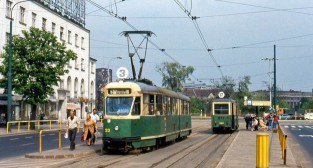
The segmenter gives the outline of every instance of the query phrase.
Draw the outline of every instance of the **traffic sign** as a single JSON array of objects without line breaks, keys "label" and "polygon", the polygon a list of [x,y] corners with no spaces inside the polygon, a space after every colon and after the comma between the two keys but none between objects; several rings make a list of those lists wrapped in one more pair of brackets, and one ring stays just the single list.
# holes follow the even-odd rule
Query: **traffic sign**
[{"label": "traffic sign", "polygon": [[120,69],[119,67],[116,73],[117,77],[120,79],[124,79],[128,77],[129,73],[128,69],[124,67],[120,67]]}]

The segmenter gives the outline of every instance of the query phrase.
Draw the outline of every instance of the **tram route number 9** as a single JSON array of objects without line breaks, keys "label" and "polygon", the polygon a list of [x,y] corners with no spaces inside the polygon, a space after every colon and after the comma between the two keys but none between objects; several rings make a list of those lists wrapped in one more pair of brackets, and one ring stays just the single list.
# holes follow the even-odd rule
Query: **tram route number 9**
[{"label": "tram route number 9", "polygon": [[110,132],[110,128],[105,128],[105,132],[108,133]]},{"label": "tram route number 9", "polygon": [[120,67],[117,71],[116,74],[119,79],[124,79],[128,77],[129,73],[128,69],[124,67]]}]

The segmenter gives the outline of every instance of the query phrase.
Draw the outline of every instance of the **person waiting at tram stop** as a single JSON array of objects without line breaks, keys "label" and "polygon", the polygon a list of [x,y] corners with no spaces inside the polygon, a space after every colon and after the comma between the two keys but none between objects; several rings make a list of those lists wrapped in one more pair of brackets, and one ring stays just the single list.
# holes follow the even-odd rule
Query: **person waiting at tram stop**
[{"label": "person waiting at tram stop", "polygon": [[93,141],[95,136],[95,132],[97,132],[98,128],[96,123],[92,118],[91,120],[91,115],[89,114],[87,114],[87,117],[84,123],[83,132],[83,136],[82,140],[85,141],[88,146],[92,145],[94,143]]},{"label": "person waiting at tram stop", "polygon": [[[97,110],[95,109],[93,109],[92,113],[90,115],[91,118],[95,123],[97,126],[97,123],[100,119],[99,115],[97,114]],[[93,136],[92,143],[93,145],[95,143],[96,137],[97,136]],[[96,126],[94,131],[96,134],[97,131]]]},{"label": "person waiting at tram stop", "polygon": [[252,120],[251,114],[249,112],[245,115],[244,119],[246,123],[246,130],[248,130],[251,125],[250,124],[250,123]]}]

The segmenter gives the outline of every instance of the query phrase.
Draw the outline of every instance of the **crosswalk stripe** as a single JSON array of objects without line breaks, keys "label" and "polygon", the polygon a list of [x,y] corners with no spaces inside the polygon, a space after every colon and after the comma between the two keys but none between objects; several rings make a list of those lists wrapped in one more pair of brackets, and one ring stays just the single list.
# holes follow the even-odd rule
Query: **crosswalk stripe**
[{"label": "crosswalk stripe", "polygon": [[303,126],[298,126],[299,128],[303,128]]},{"label": "crosswalk stripe", "polygon": [[293,125],[290,127],[295,128],[295,126]]},{"label": "crosswalk stripe", "polygon": [[284,126],[285,128],[289,128],[289,126]]}]

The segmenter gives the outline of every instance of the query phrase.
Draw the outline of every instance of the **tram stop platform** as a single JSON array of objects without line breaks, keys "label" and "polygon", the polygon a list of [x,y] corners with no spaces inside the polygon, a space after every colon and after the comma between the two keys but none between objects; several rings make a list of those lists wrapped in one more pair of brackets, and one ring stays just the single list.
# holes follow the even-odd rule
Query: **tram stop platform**
[{"label": "tram stop platform", "polygon": [[37,159],[58,159],[71,158],[75,158],[92,155],[93,154],[102,152],[101,151],[102,143],[103,142],[98,140],[95,144],[91,146],[87,146],[86,144],[82,144],[76,145],[76,146],[75,150],[71,151],[70,152],[69,147],[70,146],[64,147],[60,150],[56,149],[44,151],[42,151],[42,153],[37,152],[35,153],[26,154],[25,156],[26,158]]},{"label": "tram stop platform", "polygon": [[290,167],[294,168],[299,167],[296,162],[289,145],[287,147],[287,163],[285,166],[283,163],[282,155],[279,140],[278,133],[273,133],[269,131],[253,131],[242,129],[240,129],[234,140],[227,150],[216,168],[256,168],[256,135],[259,133],[269,133],[269,141],[271,142],[270,149],[270,158],[269,167],[282,168],[286,167]]}]

